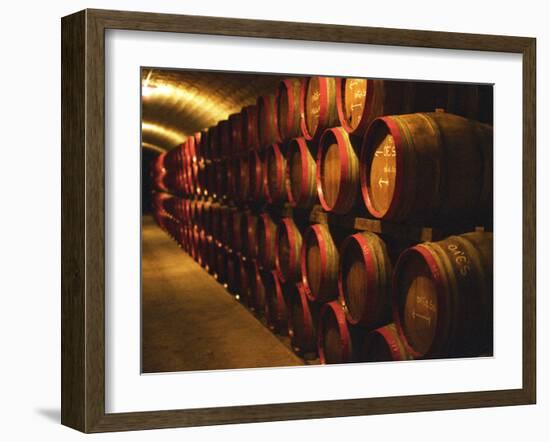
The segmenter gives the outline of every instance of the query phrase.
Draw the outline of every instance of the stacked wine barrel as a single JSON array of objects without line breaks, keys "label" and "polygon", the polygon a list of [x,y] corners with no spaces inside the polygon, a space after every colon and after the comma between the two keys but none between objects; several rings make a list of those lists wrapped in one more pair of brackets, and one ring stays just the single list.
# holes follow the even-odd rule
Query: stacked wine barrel
[{"label": "stacked wine barrel", "polygon": [[[324,77],[285,78],[276,89],[216,124],[189,137],[184,143],[159,156],[151,172],[155,220],[185,251],[219,281],[276,334],[289,336],[293,350],[305,359],[319,358],[321,363],[337,363],[492,355],[492,86]],[[428,243],[406,233],[419,228],[433,228],[450,233]],[[355,228],[359,217],[380,220],[378,232]],[[311,214],[320,212],[326,214],[323,223]]]}]

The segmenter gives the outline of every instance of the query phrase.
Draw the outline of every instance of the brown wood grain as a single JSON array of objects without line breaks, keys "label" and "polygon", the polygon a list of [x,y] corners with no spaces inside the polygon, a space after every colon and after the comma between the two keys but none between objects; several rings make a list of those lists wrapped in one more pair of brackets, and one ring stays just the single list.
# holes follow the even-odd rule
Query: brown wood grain
[{"label": "brown wood grain", "polygon": [[[62,19],[62,359],[62,423],[84,432],[114,431],[330,417],[527,404],[535,403],[536,392],[535,313],[536,222],[535,155],[536,127],[536,42],[534,38],[316,24],[234,19],[118,11],[85,10]],[[519,53],[523,55],[523,289],[523,385],[522,389],[343,400],[111,414],[105,414],[105,268],[104,254],[105,244],[105,171],[104,78],[105,68],[104,35],[106,29],[119,29],[303,40]]]}]

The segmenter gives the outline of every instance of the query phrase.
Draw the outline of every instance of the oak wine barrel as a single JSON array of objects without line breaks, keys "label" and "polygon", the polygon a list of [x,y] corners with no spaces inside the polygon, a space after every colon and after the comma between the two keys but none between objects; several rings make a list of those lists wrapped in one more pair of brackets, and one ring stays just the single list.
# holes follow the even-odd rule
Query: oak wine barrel
[{"label": "oak wine barrel", "polygon": [[227,193],[227,171],[226,164],[225,160],[218,160],[213,164],[215,164],[216,186],[216,196],[218,199],[222,199],[226,197]]},{"label": "oak wine barrel", "polygon": [[202,267],[207,269],[208,264],[207,259],[207,247],[208,237],[204,229],[199,229],[198,244],[198,249],[199,263]]},{"label": "oak wine barrel", "polygon": [[300,260],[302,245],[302,235],[292,217],[284,217],[279,224],[276,235],[277,253],[275,259],[276,268],[279,273],[281,281],[286,283],[289,282],[295,283],[301,280],[301,264]]},{"label": "oak wine barrel", "polygon": [[308,296],[311,300],[325,302],[336,298],[338,294],[338,276],[339,254],[330,232],[327,226],[322,224],[315,224],[308,227],[304,235],[301,257],[301,263],[302,281]]},{"label": "oak wine barrel", "polygon": [[317,202],[317,186],[316,175],[317,167],[316,162],[304,137],[302,137],[293,139],[288,143],[286,159],[287,159],[287,177],[286,182],[287,194],[287,198],[291,206],[303,208],[310,208]]},{"label": "oak wine barrel", "polygon": [[281,146],[278,144],[271,144],[266,150],[266,157],[265,161],[266,165],[264,175],[264,187],[267,200],[270,204],[281,203],[286,201],[287,194],[286,191],[286,159],[281,150]]},{"label": "oak wine barrel", "polygon": [[285,301],[282,285],[277,271],[273,270],[264,273],[264,277],[263,281],[264,285],[266,302],[266,317],[268,327],[274,332],[281,335],[288,335],[288,324],[286,300]]},{"label": "oak wine barrel", "polygon": [[207,180],[207,166],[203,159],[201,160],[198,165],[197,180],[197,189],[199,194],[207,196],[208,195]]},{"label": "oak wine barrel", "polygon": [[401,339],[395,324],[391,323],[378,328],[368,333],[365,338],[362,350],[361,360],[365,362],[375,362],[398,361],[408,360],[412,359]]},{"label": "oak wine barrel", "polygon": [[340,125],[349,133],[356,135],[362,135],[374,119],[380,116],[403,113],[430,111],[444,106],[447,93],[444,83],[436,83],[390,80],[375,80],[363,78],[337,78],[337,106]]},{"label": "oak wine barrel", "polygon": [[265,155],[263,151],[253,150],[249,152],[248,160],[249,174],[249,193],[251,199],[257,202],[263,201],[265,197],[264,184],[264,159]]},{"label": "oak wine barrel", "polygon": [[219,125],[210,127],[208,130],[208,141],[207,146],[208,158],[211,160],[216,160],[220,158],[221,147],[220,146],[220,130]]},{"label": "oak wine barrel", "polygon": [[281,140],[278,130],[277,119],[277,112],[275,96],[273,95],[267,95],[263,96],[260,96],[257,101],[258,117],[258,134],[260,142],[260,146],[266,146],[271,144],[280,142]]},{"label": "oak wine barrel", "polygon": [[276,97],[277,115],[277,126],[281,140],[286,141],[301,135],[301,115],[300,106],[301,84],[301,80],[293,78],[282,80],[279,84]]},{"label": "oak wine barrel", "polygon": [[233,219],[234,213],[238,210],[234,207],[222,206],[221,211],[221,241],[224,246],[228,247],[232,247]]},{"label": "oak wine barrel", "polygon": [[369,211],[373,216],[387,220],[423,223],[450,221],[457,223],[473,220],[480,222],[489,217],[492,209],[492,127],[451,114],[436,112],[382,117],[374,121],[364,138],[361,154],[361,187],[364,201]]},{"label": "oak wine barrel", "polygon": [[260,145],[260,142],[258,130],[258,109],[256,105],[251,105],[243,108],[242,113],[242,120],[243,124],[242,135],[242,140],[243,150],[259,149]]},{"label": "oak wine barrel", "polygon": [[235,295],[238,294],[238,285],[239,279],[238,270],[238,263],[239,257],[234,253],[227,253],[226,257],[227,261],[227,287],[228,291]]},{"label": "oak wine barrel", "polygon": [[360,185],[360,175],[359,160],[354,145],[358,143],[341,127],[326,129],[320,140],[317,155],[317,168],[316,177],[319,200],[324,210],[340,214],[347,214],[356,203]]},{"label": "oak wine barrel", "polygon": [[217,158],[226,158],[231,151],[231,128],[229,120],[223,120],[218,123],[218,140],[217,144],[218,152]]},{"label": "oak wine barrel", "polygon": [[196,147],[197,141],[195,135],[190,135],[186,140],[185,144],[187,148],[189,165],[189,169],[191,173],[191,179],[194,186],[196,188],[198,181],[198,170],[197,149],[197,145]]},{"label": "oak wine barrel", "polygon": [[208,195],[217,198],[217,183],[216,170],[216,166],[215,162],[211,160],[207,160],[205,163],[206,173],[206,187]]},{"label": "oak wine barrel", "polygon": [[240,164],[238,156],[232,156],[226,158],[225,163],[226,161],[227,185],[227,196],[231,201],[239,202],[239,196],[238,191],[240,179]]},{"label": "oak wine barrel", "polygon": [[250,198],[250,182],[249,173],[250,169],[249,164],[249,157],[247,153],[244,153],[239,156],[238,161],[239,176],[237,190],[237,197],[240,202],[247,202]]},{"label": "oak wine barrel", "polygon": [[401,254],[396,265],[393,281],[393,316],[400,335],[406,344],[408,350],[415,358],[458,357],[492,354],[493,326],[493,234],[484,232],[474,232],[455,236],[436,242],[423,243],[408,249]]},{"label": "oak wine barrel", "polygon": [[217,266],[216,268],[217,260],[217,245],[215,240],[213,236],[208,236],[208,242],[207,247],[208,249],[207,254],[208,270],[210,274],[215,276],[217,271]]},{"label": "oak wine barrel", "polygon": [[241,256],[238,261],[237,265],[238,285],[238,292],[239,300],[246,306],[251,306],[253,293],[250,286],[250,273],[252,272],[252,268],[250,264],[250,260],[246,258]]},{"label": "oak wine barrel", "polygon": [[242,233],[243,224],[246,225],[246,222],[248,213],[238,209],[233,212],[231,242],[233,251],[237,253],[242,253],[244,250],[244,245],[246,240],[246,236],[243,236]]},{"label": "oak wine barrel", "polygon": [[257,247],[258,261],[266,270],[270,270],[275,267],[276,245],[276,234],[277,226],[269,214],[264,212],[265,213],[260,214],[258,218],[256,231],[257,237]]},{"label": "oak wine barrel", "polygon": [[303,116],[301,123],[301,130],[303,137],[307,140],[318,140],[326,128],[339,126],[338,112],[336,101],[336,79],[332,77],[314,76],[303,78],[301,86],[301,113]]},{"label": "oak wine barrel", "polygon": [[216,278],[220,284],[226,284],[227,280],[227,251],[222,245],[218,245],[216,251]]},{"label": "oak wine barrel", "polygon": [[202,131],[195,133],[196,148],[196,152],[198,163],[202,162],[206,160],[206,156],[205,153],[207,149],[206,147],[207,145],[207,133],[208,133],[206,129],[202,130]]},{"label": "oak wine barrel", "polygon": [[345,314],[342,307],[338,301],[333,301],[323,305],[320,310],[318,329],[317,333],[318,339],[318,351],[321,364],[334,364],[354,362],[354,350],[350,331],[347,324]]},{"label": "oak wine barrel", "polygon": [[340,250],[339,277],[338,285],[340,302],[344,305],[347,319],[351,324],[360,324],[370,329],[376,328],[391,321],[391,286],[392,268],[385,242],[377,235],[369,232],[361,232],[345,238]]},{"label": "oak wine barrel", "polygon": [[211,206],[211,233],[216,242],[221,239],[221,205],[217,202],[213,202]]},{"label": "oak wine barrel", "polygon": [[226,151],[226,155],[229,156],[239,153],[243,150],[242,141],[243,121],[241,113],[236,113],[229,116],[229,120],[231,136],[230,150]]},{"label": "oak wine barrel", "polygon": [[262,278],[262,270],[259,264],[256,260],[252,260],[251,264],[250,281],[250,286],[253,300],[252,301],[254,310],[258,316],[263,316],[265,313],[266,306],[265,289],[264,282]]},{"label": "oak wine barrel", "polygon": [[257,230],[258,220],[258,216],[251,213],[246,214],[245,228],[242,224],[241,226],[241,230],[243,233],[245,250],[247,255],[251,258],[258,259],[258,235]]},{"label": "oak wine barrel", "polygon": [[202,227],[207,235],[211,235],[212,233],[211,225],[212,217],[212,202],[208,200],[204,200],[202,204],[202,209],[200,217],[199,222]]},{"label": "oak wine barrel", "polygon": [[306,359],[314,359],[317,354],[317,330],[319,307],[318,303],[310,303],[302,284],[298,283],[296,284],[290,284],[286,287],[287,293],[286,297],[288,302],[288,333],[291,339],[291,344],[294,352]]}]

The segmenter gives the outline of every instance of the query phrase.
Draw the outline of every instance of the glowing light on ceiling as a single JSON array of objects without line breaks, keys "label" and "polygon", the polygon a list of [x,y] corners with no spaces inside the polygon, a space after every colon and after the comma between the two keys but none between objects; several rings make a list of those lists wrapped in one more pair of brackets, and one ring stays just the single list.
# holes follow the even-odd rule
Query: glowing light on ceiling
[{"label": "glowing light on ceiling", "polygon": [[165,144],[171,147],[175,146],[182,143],[190,135],[183,132],[172,129],[167,128],[161,125],[154,123],[143,121],[142,124],[142,133],[144,134],[153,136],[154,138],[163,140]]},{"label": "glowing light on ceiling", "polygon": [[154,101],[158,101],[164,104],[169,104],[169,107],[183,109],[190,108],[199,116],[213,124],[218,121],[225,119],[231,114],[239,110],[234,107],[223,102],[221,97],[213,96],[209,94],[202,93],[195,87],[191,87],[184,84],[176,84],[160,81],[155,81],[151,80],[151,75],[152,71],[150,71],[147,77],[143,82],[142,87],[142,96],[145,103],[149,103]]}]

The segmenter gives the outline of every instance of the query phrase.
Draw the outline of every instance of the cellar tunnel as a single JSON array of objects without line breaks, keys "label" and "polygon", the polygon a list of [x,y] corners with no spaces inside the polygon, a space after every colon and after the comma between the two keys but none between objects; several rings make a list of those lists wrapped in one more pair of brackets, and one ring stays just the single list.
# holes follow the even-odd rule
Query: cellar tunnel
[{"label": "cellar tunnel", "polygon": [[151,67],[141,69],[142,323],[142,371],[146,373],[387,361],[456,357],[492,356],[492,231],[493,85],[182,70]]}]

